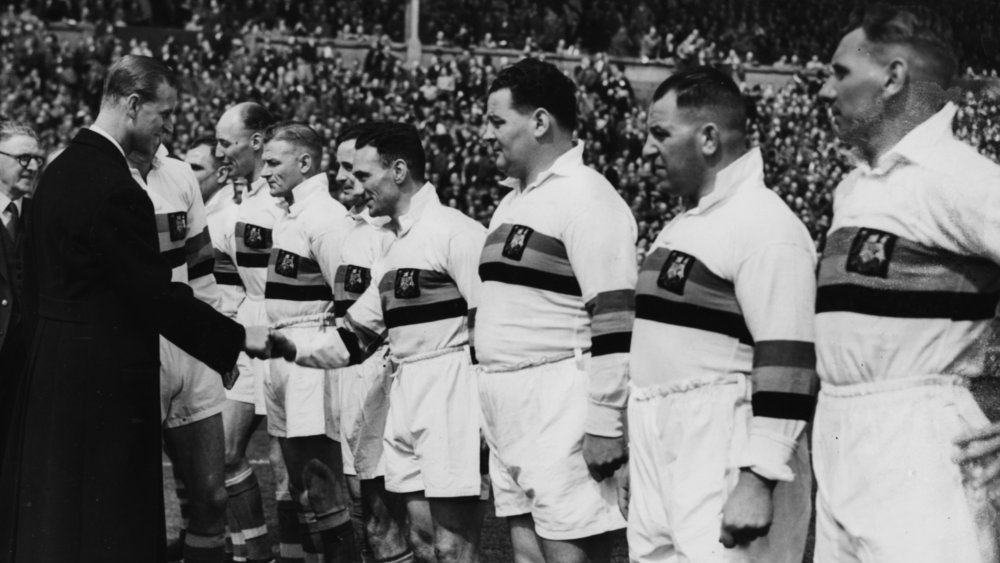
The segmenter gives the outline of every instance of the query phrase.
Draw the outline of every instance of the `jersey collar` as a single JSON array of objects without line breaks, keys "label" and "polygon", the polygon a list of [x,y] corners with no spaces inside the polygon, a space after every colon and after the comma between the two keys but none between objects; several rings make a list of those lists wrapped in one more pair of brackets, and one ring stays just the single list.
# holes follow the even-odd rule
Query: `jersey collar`
[{"label": "jersey collar", "polygon": [[409,211],[398,218],[399,229],[398,234],[399,237],[405,236],[426,210],[430,206],[439,206],[440,202],[435,188],[430,182],[426,182],[411,198]]},{"label": "jersey collar", "polygon": [[561,155],[555,160],[549,168],[542,172],[534,182],[522,188],[521,183],[517,178],[509,177],[502,181],[501,185],[513,188],[523,193],[539,187],[550,178],[554,176],[564,176],[568,175],[575,169],[583,164],[584,143],[581,141],[577,141],[572,148]]},{"label": "jersey collar", "polygon": [[907,133],[897,144],[879,159],[875,166],[871,166],[856,154],[852,154],[854,165],[866,175],[879,176],[886,174],[898,165],[908,163],[918,163],[923,162],[937,153],[943,140],[955,139],[952,129],[952,123],[958,108],[955,104],[949,102],[939,111]]},{"label": "jersey collar", "polygon": [[717,173],[713,190],[708,194],[700,199],[697,205],[686,212],[692,214],[698,214],[706,212],[726,200],[744,186],[751,185],[762,185],[764,180],[763,161],[760,149],[755,147]]},{"label": "jersey collar", "polygon": [[328,175],[321,173],[308,178],[292,188],[292,202],[289,208],[289,215],[293,217],[299,215],[313,197],[320,192],[329,192]]}]

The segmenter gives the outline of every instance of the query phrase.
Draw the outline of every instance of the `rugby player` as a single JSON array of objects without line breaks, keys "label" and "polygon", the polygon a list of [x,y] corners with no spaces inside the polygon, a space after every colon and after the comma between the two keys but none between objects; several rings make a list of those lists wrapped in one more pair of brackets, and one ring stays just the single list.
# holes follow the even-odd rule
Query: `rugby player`
[{"label": "rugby player", "polygon": [[773,191],[766,188],[761,150],[747,149],[745,101],[731,77],[705,66],[673,74],[656,89],[649,111],[644,156],[652,161],[664,196],[680,196],[686,208],[662,229],[641,266],[636,292],[636,316],[631,345],[631,390],[628,412],[630,447],[630,498],[628,532],[630,559],[637,562],[691,561],[801,563],[810,519],[811,474],[803,431],[814,410],[817,387],[814,344],[815,248],[806,227]]},{"label": "rugby player", "polygon": [[1000,167],[955,138],[951,126],[957,107],[948,101],[957,63],[948,20],[927,8],[871,6],[854,20],[833,55],[831,74],[820,94],[830,101],[835,132],[854,152],[857,167],[841,181],[834,194],[834,216],[820,262],[817,295],[817,367],[822,382],[813,431],[813,461],[818,484],[816,561],[997,561],[996,513],[974,468],[954,463],[953,441],[988,426],[989,420],[977,400],[997,391],[997,378],[986,376],[988,346],[995,345],[1000,269]]}]

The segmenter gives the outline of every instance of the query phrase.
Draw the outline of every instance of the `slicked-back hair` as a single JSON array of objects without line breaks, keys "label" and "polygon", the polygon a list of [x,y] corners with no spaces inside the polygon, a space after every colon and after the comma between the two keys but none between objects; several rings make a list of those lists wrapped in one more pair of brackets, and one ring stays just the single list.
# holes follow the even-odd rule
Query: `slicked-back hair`
[{"label": "slicked-back hair", "polygon": [[104,85],[102,103],[116,102],[134,94],[138,96],[140,103],[145,103],[156,99],[160,85],[165,84],[172,88],[177,88],[178,84],[175,74],[170,68],[161,62],[150,57],[129,54],[122,57],[110,67]]},{"label": "slicked-back hair", "polygon": [[8,120],[0,121],[0,143],[16,136],[26,136],[34,139],[36,142],[39,141],[39,137],[35,130],[25,123],[20,121]]},{"label": "slicked-back hair", "polygon": [[953,29],[947,19],[929,7],[921,6],[892,6],[881,2],[870,6],[863,11],[855,11],[848,27],[848,31],[861,27],[868,42],[878,45],[904,45],[918,55],[920,68],[915,69],[923,75],[917,78],[933,81],[946,89],[950,86],[958,67],[958,62],[954,47]]},{"label": "slicked-back hair", "polygon": [[489,94],[505,89],[510,89],[512,106],[524,113],[531,112],[538,108],[544,109],[553,116],[559,125],[573,132],[578,126],[576,88],[572,80],[565,75],[555,65],[532,58],[525,58],[500,70],[490,86]]},{"label": "slicked-back hair", "polygon": [[382,165],[387,168],[395,161],[400,159],[406,162],[410,174],[415,181],[422,183],[425,178],[426,156],[417,130],[413,125],[396,123],[378,123],[367,131],[363,132],[356,140],[356,149],[372,146],[378,154]]},{"label": "slicked-back hair", "polygon": [[342,144],[348,141],[355,140],[362,136],[370,133],[378,128],[386,125],[386,122],[366,122],[348,126],[338,135],[334,145],[338,147]]},{"label": "slicked-back hair", "polygon": [[281,141],[289,143],[302,149],[313,158],[315,167],[318,172],[323,149],[324,141],[321,135],[305,123],[292,121],[286,121],[269,126],[264,133],[264,142]]},{"label": "slicked-back hair", "polygon": [[679,109],[696,111],[709,116],[719,125],[744,134],[746,130],[747,113],[746,102],[739,88],[731,77],[724,73],[711,67],[701,66],[675,73],[662,82],[654,92],[652,102],[655,103],[671,92],[676,92],[677,105]]},{"label": "slicked-back hair", "polygon": [[256,102],[248,102],[241,105],[239,117],[245,129],[252,134],[253,133],[263,132],[272,126],[276,124],[276,120],[271,112],[267,110],[264,106]]}]

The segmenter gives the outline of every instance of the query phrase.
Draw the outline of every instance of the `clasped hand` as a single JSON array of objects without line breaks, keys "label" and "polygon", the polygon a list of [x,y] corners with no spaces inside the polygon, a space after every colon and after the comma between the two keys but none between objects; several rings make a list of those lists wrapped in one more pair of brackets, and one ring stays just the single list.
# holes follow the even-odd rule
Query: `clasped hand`
[{"label": "clasped hand", "polygon": [[251,358],[267,359],[280,357],[293,362],[297,351],[294,343],[285,335],[279,331],[263,326],[250,326],[245,329],[247,334],[244,349]]}]

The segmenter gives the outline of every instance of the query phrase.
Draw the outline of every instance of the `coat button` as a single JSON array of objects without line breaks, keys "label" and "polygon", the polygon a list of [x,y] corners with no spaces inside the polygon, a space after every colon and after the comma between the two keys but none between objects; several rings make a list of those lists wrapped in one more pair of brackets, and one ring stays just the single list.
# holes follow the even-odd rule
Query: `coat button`
[{"label": "coat button", "polygon": [[2,299],[4,300],[0,301],[0,306],[7,306],[8,304],[8,300],[6,299]]}]

